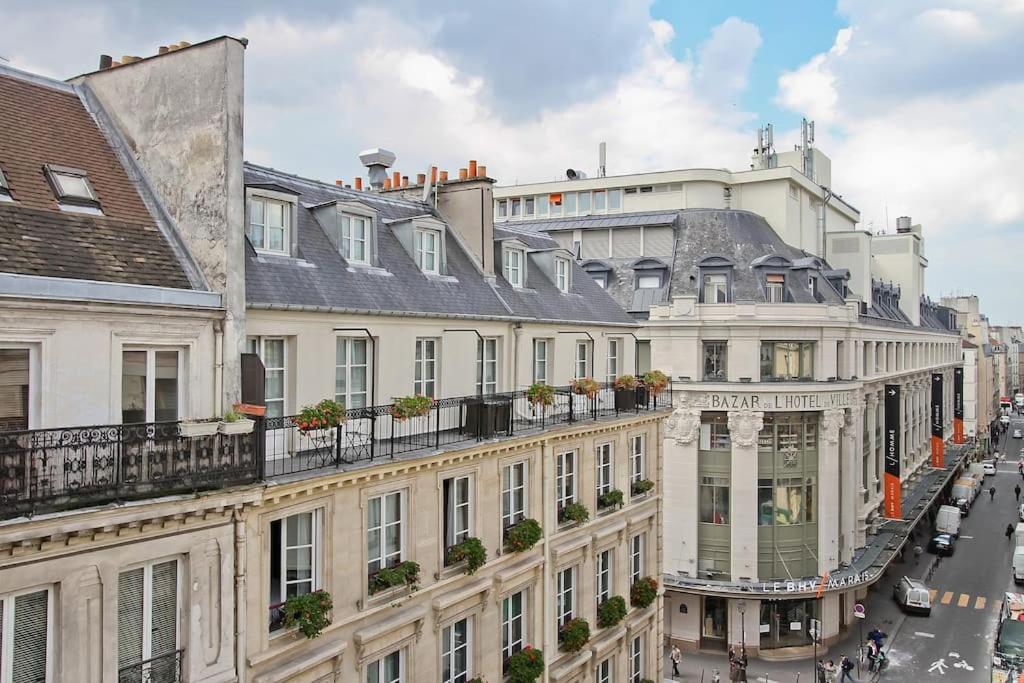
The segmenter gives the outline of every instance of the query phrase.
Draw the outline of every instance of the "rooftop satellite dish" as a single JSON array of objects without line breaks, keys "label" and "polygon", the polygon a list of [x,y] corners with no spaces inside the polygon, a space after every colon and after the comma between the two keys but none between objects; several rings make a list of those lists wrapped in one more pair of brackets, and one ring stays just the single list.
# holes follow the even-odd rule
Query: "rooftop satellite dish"
[{"label": "rooftop satellite dish", "polygon": [[567,179],[571,180],[584,179],[587,177],[586,173],[582,171],[569,168],[566,171],[566,175]]}]

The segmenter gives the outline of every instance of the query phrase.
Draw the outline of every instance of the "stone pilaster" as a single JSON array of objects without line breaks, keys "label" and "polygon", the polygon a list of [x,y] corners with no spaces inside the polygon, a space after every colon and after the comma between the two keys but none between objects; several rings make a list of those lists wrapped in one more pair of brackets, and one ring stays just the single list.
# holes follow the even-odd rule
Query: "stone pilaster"
[{"label": "stone pilaster", "polygon": [[879,455],[876,433],[878,425],[878,413],[879,397],[877,392],[871,392],[866,396],[868,428],[868,436],[870,443],[870,456],[873,461],[871,469],[873,480],[865,483],[871,492],[871,498],[876,497],[878,482],[882,481],[882,477],[884,464],[883,460]]},{"label": "stone pilaster", "polygon": [[858,396],[853,402],[853,407],[843,411],[844,422],[842,429],[841,455],[842,459],[841,474],[842,478],[840,508],[840,527],[842,538],[840,561],[846,564],[852,560],[853,550],[857,545],[856,531],[861,497],[862,459],[862,450],[859,446],[862,431],[860,401]]},{"label": "stone pilaster", "polygon": [[730,500],[731,504],[731,571],[733,580],[757,578],[758,525],[757,520],[757,448],[758,434],[763,425],[763,413],[758,411],[732,411],[728,413],[731,446],[731,471],[732,483]]},{"label": "stone pilaster", "polygon": [[840,489],[839,485],[840,469],[840,449],[839,445],[840,429],[844,422],[844,409],[829,409],[822,412],[820,423],[820,435],[818,453],[818,503],[817,508],[818,530],[818,573],[823,574],[837,568],[839,561],[839,540],[840,528],[839,521]]},{"label": "stone pilaster", "polygon": [[698,453],[701,410],[696,407],[679,407],[667,420],[664,443],[664,497],[670,501],[692,501],[688,503],[664,506],[664,561],[666,570],[670,572],[682,571],[691,576],[697,576],[698,508]]}]

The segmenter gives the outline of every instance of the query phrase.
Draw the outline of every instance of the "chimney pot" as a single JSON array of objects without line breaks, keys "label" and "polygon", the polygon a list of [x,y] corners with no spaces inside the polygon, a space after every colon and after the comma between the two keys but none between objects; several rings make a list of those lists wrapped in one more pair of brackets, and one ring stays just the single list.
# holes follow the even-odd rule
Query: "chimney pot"
[{"label": "chimney pot", "polygon": [[448,182],[448,171],[446,170],[441,170],[439,173],[439,182],[444,183]]},{"label": "chimney pot", "polygon": [[103,70],[111,68],[112,62],[111,56],[107,55],[100,55],[99,62],[99,69]]},{"label": "chimney pot", "polygon": [[168,47],[166,46],[159,46],[158,49],[158,54],[164,54],[168,52]]},{"label": "chimney pot", "polygon": [[350,184],[346,184],[345,187],[345,189],[352,189],[352,186]]},{"label": "chimney pot", "polygon": [[391,188],[391,179],[389,178],[385,178],[383,182],[383,189],[386,190],[390,190]]},{"label": "chimney pot", "polygon": [[472,178],[477,176],[477,160],[469,160],[468,175]]},{"label": "chimney pot", "polygon": [[419,185],[424,185],[426,182],[426,175],[424,174],[417,174],[416,179],[416,184]]},{"label": "chimney pot", "polygon": [[476,177],[482,178],[486,178],[487,177],[486,170],[486,166],[482,165],[478,165],[478,173]]},{"label": "chimney pot", "polygon": [[362,178],[360,177],[356,177],[355,180],[355,189],[358,190],[362,190],[363,188],[362,182]]},{"label": "chimney pot", "polygon": [[336,178],[335,183],[338,186],[342,186],[343,184],[343,180],[339,179],[337,179]]},{"label": "chimney pot", "polygon": [[401,174],[397,171],[393,171],[392,176],[392,184],[391,182],[392,187],[397,189],[400,185],[401,179]]},{"label": "chimney pot", "polygon": [[118,67],[122,65],[123,64],[119,61],[115,61],[117,60],[111,62],[111,68]]},{"label": "chimney pot", "polygon": [[430,181],[432,185],[436,185],[438,177],[438,170],[436,166],[430,166]]},{"label": "chimney pot", "polygon": [[468,176],[468,172],[466,168],[460,168],[459,171],[459,180],[466,180]]},{"label": "chimney pot", "polygon": [[408,176],[403,175],[401,181],[401,187],[404,188],[408,187],[409,183],[409,179]]}]

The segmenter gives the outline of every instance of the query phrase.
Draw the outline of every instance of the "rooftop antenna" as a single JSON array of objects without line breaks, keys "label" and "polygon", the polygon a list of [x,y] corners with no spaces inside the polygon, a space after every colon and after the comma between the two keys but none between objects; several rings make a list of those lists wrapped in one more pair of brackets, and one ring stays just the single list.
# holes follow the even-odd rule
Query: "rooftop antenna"
[{"label": "rooftop antenna", "polygon": [[773,124],[770,123],[765,126],[757,129],[757,145],[754,151],[753,160],[753,168],[757,170],[777,167],[777,157],[774,150],[774,133]]},{"label": "rooftop antenna", "polygon": [[814,121],[808,121],[806,117],[801,121],[801,143],[800,150],[802,153],[803,174],[809,178],[814,179],[814,167],[812,151],[815,138],[815,125]]},{"label": "rooftop antenna", "polygon": [[598,177],[606,177],[606,151],[607,149],[606,142],[603,141],[599,143],[599,156]]}]

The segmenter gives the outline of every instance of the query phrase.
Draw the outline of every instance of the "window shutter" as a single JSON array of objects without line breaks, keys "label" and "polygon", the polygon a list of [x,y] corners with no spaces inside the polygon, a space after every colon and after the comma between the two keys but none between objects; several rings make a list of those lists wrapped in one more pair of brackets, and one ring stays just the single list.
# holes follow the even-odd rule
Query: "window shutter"
[{"label": "window shutter", "polygon": [[118,591],[118,663],[120,668],[141,662],[143,658],[143,610],[144,588],[144,567],[120,573]]},{"label": "window shutter", "polygon": [[11,683],[35,683],[46,680],[47,668],[48,628],[48,591],[44,590],[15,597],[12,658],[11,667],[12,674]]},{"label": "window shutter", "polygon": [[174,652],[177,648],[177,560],[173,560],[152,566],[152,658]]}]

